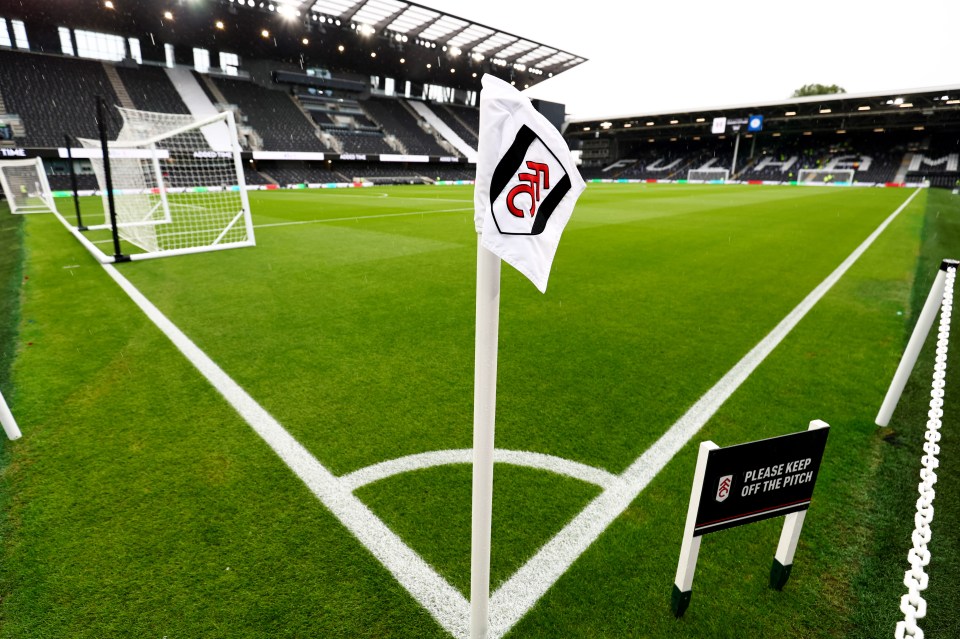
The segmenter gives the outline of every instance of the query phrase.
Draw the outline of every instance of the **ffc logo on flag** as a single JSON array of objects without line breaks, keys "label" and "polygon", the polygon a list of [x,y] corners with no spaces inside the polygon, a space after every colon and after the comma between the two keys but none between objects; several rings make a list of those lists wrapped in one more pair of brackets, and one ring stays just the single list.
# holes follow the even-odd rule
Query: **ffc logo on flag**
[{"label": "ffc logo on flag", "polygon": [[566,143],[556,128],[534,109],[530,101],[512,86],[493,76],[485,75],[482,79],[480,106],[480,130],[475,198],[475,222],[483,247],[495,254],[529,278],[541,292],[545,292],[551,266],[562,232],[585,185],[574,164]]}]

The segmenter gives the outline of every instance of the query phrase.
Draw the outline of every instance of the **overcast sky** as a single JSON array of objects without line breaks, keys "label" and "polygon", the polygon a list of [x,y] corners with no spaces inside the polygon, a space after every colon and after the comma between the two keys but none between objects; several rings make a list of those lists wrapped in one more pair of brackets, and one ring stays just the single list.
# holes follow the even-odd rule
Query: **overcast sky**
[{"label": "overcast sky", "polygon": [[565,103],[570,118],[588,118],[788,99],[795,89],[808,83],[839,84],[851,94],[947,85],[960,86],[960,0],[757,0],[753,2],[691,0],[546,2],[541,0],[420,0],[422,4],[583,56],[589,61],[527,91],[530,97]]}]

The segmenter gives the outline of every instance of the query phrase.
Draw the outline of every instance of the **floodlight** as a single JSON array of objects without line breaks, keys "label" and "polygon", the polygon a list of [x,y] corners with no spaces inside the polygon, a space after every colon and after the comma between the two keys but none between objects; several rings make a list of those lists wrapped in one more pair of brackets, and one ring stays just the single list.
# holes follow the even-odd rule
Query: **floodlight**
[{"label": "floodlight", "polygon": [[400,58],[399,62],[402,64],[406,63],[405,62],[405,58]]},{"label": "floodlight", "polygon": [[432,64],[428,63],[427,62],[426,67],[427,69],[431,69],[432,68]]},{"label": "floodlight", "polygon": [[261,32],[261,36],[264,38],[268,38],[270,35],[269,31],[267,29],[263,29]]},{"label": "floodlight", "polygon": [[370,57],[372,58],[376,58],[376,52],[371,52]]},{"label": "floodlight", "polygon": [[110,0],[105,0],[104,5],[105,8],[109,9],[113,9],[115,8],[114,3]]},{"label": "floodlight", "polygon": [[345,48],[343,45],[339,45],[338,47],[338,51],[341,52],[342,52],[346,49]]},{"label": "floodlight", "polygon": [[173,15],[171,11],[165,11],[163,15],[164,18],[168,20],[173,20]]},{"label": "floodlight", "polygon": [[303,45],[308,45],[309,43],[309,39],[305,37],[301,41]]},{"label": "floodlight", "polygon": [[475,72],[473,72],[472,75],[473,78],[476,78],[477,77],[477,73]]}]

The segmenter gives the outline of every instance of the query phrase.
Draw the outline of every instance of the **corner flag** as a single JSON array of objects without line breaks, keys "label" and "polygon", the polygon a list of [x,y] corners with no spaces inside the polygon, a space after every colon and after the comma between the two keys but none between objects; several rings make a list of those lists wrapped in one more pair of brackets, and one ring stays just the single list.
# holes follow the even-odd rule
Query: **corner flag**
[{"label": "corner flag", "polygon": [[475,196],[475,221],[478,238],[475,356],[471,555],[470,639],[487,639],[489,635],[490,563],[495,417],[501,259],[509,263],[531,280],[541,292],[545,292],[551,266],[561,234],[585,185],[559,132],[512,86],[490,75],[483,75],[480,102],[480,129]]},{"label": "corner flag", "polygon": [[482,238],[482,245],[525,275],[543,293],[546,289],[550,270],[560,237],[585,186],[562,136],[548,120],[534,109],[530,101],[511,85],[491,75],[483,75],[480,102],[480,124],[475,192],[475,225]]}]

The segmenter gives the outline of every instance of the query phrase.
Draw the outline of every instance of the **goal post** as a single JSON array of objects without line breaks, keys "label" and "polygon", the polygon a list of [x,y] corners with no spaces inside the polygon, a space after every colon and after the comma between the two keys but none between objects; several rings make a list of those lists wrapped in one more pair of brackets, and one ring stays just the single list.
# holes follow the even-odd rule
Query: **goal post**
[{"label": "goal post", "polygon": [[[117,139],[107,144],[108,159],[104,160],[100,140],[79,139],[92,164],[104,202],[104,222],[87,225],[87,231],[113,230],[109,200],[112,196],[118,237],[125,243],[123,252],[133,260],[235,248],[255,245],[254,233],[233,113],[228,111],[201,119],[189,115],[157,113],[117,107],[124,122]],[[113,190],[107,188],[107,166],[110,174]],[[99,261],[113,261],[101,252]]]},{"label": "goal post", "polygon": [[718,168],[708,168],[704,169],[692,169],[687,172],[687,182],[693,182],[718,183],[726,183],[729,179],[729,170]]},{"label": "goal post", "polygon": [[855,169],[800,169],[798,173],[797,184],[804,184],[829,185],[837,185],[848,186],[854,182]]},{"label": "goal post", "polygon": [[6,160],[0,161],[0,186],[13,214],[19,214],[55,212],[56,208],[43,164],[40,158],[19,160]]}]

